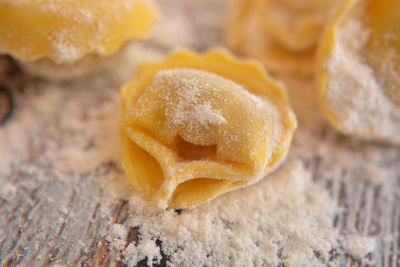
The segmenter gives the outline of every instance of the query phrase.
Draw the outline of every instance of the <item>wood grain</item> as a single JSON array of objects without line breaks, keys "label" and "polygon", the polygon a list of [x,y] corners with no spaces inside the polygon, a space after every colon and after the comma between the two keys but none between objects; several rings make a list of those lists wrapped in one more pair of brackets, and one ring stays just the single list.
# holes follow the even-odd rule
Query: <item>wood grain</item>
[{"label": "wood grain", "polygon": [[[110,217],[103,217],[99,211],[104,208],[102,201],[87,201],[89,195],[98,200],[103,196],[102,189],[94,181],[93,177],[101,177],[109,175],[123,175],[118,162],[111,160],[84,172],[70,172],[71,183],[60,178],[60,172],[66,175],[63,170],[58,169],[53,159],[46,156],[47,151],[57,146],[61,150],[67,148],[70,141],[79,133],[63,128],[58,121],[64,110],[60,108],[59,113],[44,116],[39,112],[28,110],[30,104],[43,94],[48,88],[42,85],[46,82],[31,78],[19,71],[15,64],[8,59],[2,58],[0,80],[2,91],[7,91],[15,103],[14,113],[6,113],[7,121],[0,117],[0,131],[7,131],[19,123],[23,123],[28,113],[32,113],[31,117],[36,126],[24,133],[22,141],[26,146],[7,168],[0,171],[0,186],[7,184],[10,188],[1,190],[0,199],[0,266],[46,266],[60,264],[75,266],[124,266],[104,235],[104,231],[113,223],[124,224],[129,215],[127,199],[115,200],[111,208]],[[386,175],[382,181],[376,183],[365,178],[365,173],[359,164],[342,166],[334,157],[323,157],[313,154],[300,156],[306,167],[312,171],[314,180],[328,189],[333,199],[342,209],[335,219],[334,224],[342,233],[353,233],[378,237],[377,249],[368,257],[375,262],[370,264],[363,262],[364,266],[400,266],[400,169],[400,148],[387,145],[363,142],[344,137],[326,125],[312,130],[316,140],[329,146],[349,151],[349,156],[364,159],[367,166],[369,161],[373,161],[386,171]],[[222,35],[221,24],[214,24],[203,19],[200,11],[210,11],[217,15],[224,11],[226,1],[199,1],[159,0],[160,7],[169,16],[179,16],[191,23],[197,39],[190,46],[196,50],[201,50],[221,44]],[[79,101],[87,104],[86,109],[94,109],[118,93],[115,83],[97,88],[87,88],[96,91],[95,97],[91,92],[82,92],[81,88],[61,91],[61,102]],[[333,250],[331,254],[330,263],[335,266],[359,266],[363,263],[341,251]],[[138,241],[140,237],[140,228],[130,226],[127,236],[127,244]],[[170,264],[168,256],[163,253],[161,240],[157,240],[156,244],[160,248],[163,258],[160,264],[154,266],[166,266]],[[87,123],[90,117],[83,107],[81,123]],[[166,53],[169,48],[154,42],[153,47],[158,47],[162,53]],[[11,109],[1,104],[0,112]],[[136,265],[146,267],[146,259]],[[340,172],[330,173],[329,169],[340,169]],[[87,148],[97,145],[88,143]],[[9,151],[0,151],[2,155]],[[68,84],[64,87],[74,87]]]}]

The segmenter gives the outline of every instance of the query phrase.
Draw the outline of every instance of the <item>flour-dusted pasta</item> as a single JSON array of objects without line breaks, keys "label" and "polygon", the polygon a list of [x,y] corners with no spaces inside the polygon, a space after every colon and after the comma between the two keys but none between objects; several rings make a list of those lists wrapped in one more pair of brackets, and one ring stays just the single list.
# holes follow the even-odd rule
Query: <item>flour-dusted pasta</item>
[{"label": "flour-dusted pasta", "polygon": [[370,140],[382,140],[387,142],[400,143],[400,25],[400,2],[396,0],[388,0],[384,1],[376,0],[361,1],[357,0],[346,0],[330,22],[321,40],[319,47],[316,72],[322,105],[325,111],[326,116],[333,125],[343,133]]},{"label": "flour-dusted pasta", "polygon": [[367,11],[369,15],[366,19],[366,24],[369,29],[370,27],[370,38],[367,47],[366,57],[368,62],[374,70],[379,83],[384,87],[385,92],[398,107],[400,107],[400,23],[400,2],[395,0],[377,1],[370,1]]},{"label": "flour-dusted pasta", "polygon": [[319,1],[313,0],[254,0],[250,1],[246,0],[237,0],[237,3],[234,5],[227,29],[227,41],[228,45],[238,52],[258,58],[263,62],[269,71],[277,73],[289,73],[309,75],[312,73],[315,48],[316,44],[327,18],[329,13],[333,8],[336,1],[332,0],[323,0]]},{"label": "flour-dusted pasta", "polygon": [[153,200],[158,207],[188,208],[197,205],[225,192],[256,182],[277,167],[283,160],[289,147],[296,125],[296,119],[289,105],[285,88],[279,83],[271,79],[255,61],[239,61],[223,50],[215,50],[202,55],[198,55],[188,51],[180,51],[161,62],[145,64],[140,69],[134,80],[123,88],[121,93],[123,109],[121,124],[121,134],[124,148],[123,155],[123,166],[132,184],[145,198]]},{"label": "flour-dusted pasta", "polygon": [[74,71],[76,64],[80,72],[86,72],[101,65],[98,58],[108,57],[116,53],[125,44],[130,40],[147,38],[157,16],[157,9],[151,0],[127,0],[105,1],[88,0],[84,1],[74,0],[57,1],[47,0],[36,1],[32,0],[1,0],[0,5],[0,53],[8,54],[22,62],[28,64],[29,70],[35,71],[40,74],[40,67],[44,67],[50,71],[55,68],[59,67],[63,70],[72,72],[72,76],[79,74]]}]

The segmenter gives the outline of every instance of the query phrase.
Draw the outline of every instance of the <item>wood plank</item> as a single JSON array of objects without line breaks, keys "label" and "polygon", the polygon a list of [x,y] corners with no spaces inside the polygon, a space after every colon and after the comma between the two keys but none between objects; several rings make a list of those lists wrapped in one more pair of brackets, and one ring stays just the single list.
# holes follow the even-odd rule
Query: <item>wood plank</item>
[{"label": "wood plank", "polygon": [[[71,112],[71,116],[80,116],[80,124],[103,126],[100,115],[92,111],[114,103],[118,93],[119,84],[112,80],[106,84],[99,83],[96,77],[88,81],[79,81],[75,84],[64,84],[62,90],[51,92],[52,85],[25,75],[7,58],[1,58],[0,92],[8,92],[0,95],[7,107],[0,109],[0,131],[14,133],[13,126],[25,131],[17,136],[8,136],[9,140],[20,144],[10,145],[15,151],[1,151],[1,153],[12,153],[19,156],[11,159],[2,158],[0,168],[0,265],[43,266],[58,264],[90,266],[122,266],[117,251],[110,246],[105,234],[111,225],[116,223],[128,226],[125,247],[140,240],[140,229],[125,223],[131,216],[127,199],[114,199],[111,205],[98,200],[106,195],[97,183],[107,179],[126,179],[115,156],[86,168],[79,167],[76,172],[60,167],[60,157],[54,158],[48,156],[49,151],[68,151],[68,147],[76,141],[81,133],[78,127],[60,122],[66,116],[65,112]],[[314,175],[313,180],[328,189],[332,198],[343,209],[332,224],[344,233],[378,237],[377,249],[369,256],[376,266],[400,266],[400,163],[400,147],[356,141],[338,134],[328,126],[323,127],[309,128],[315,141],[334,151],[339,148],[348,151],[347,157],[359,159],[353,164],[345,164],[333,155],[310,153],[306,155],[297,154],[296,147],[301,147],[299,134],[296,138],[291,157],[299,157],[304,164]],[[194,33],[182,42],[197,50],[204,50],[222,43],[221,22],[204,20],[200,11],[214,12],[216,18],[224,11],[225,1],[160,0],[159,4],[166,15],[187,21]],[[331,250],[331,264],[338,266],[370,266],[366,262],[362,262],[338,250]],[[165,55],[172,48],[167,41],[157,39],[145,44]],[[53,97],[48,101],[61,104],[55,114],[46,114],[46,107],[40,106],[42,96]],[[371,174],[366,174],[370,161],[385,174],[381,180],[372,181],[367,179]],[[97,143],[96,137],[88,136],[81,148],[90,151],[91,147],[105,145]],[[169,264],[169,256],[162,253],[161,267]],[[309,126],[306,118],[299,117],[305,128]],[[162,242],[158,238],[155,242],[162,252]],[[293,99],[294,105],[299,109],[302,104]],[[79,111],[68,110],[71,106],[80,107]],[[137,266],[146,266],[146,260],[142,260]],[[6,105],[14,106],[13,112],[7,112],[11,109]],[[301,128],[298,133],[309,131]],[[292,96],[297,95],[292,88]],[[101,127],[96,134],[101,134]]]}]

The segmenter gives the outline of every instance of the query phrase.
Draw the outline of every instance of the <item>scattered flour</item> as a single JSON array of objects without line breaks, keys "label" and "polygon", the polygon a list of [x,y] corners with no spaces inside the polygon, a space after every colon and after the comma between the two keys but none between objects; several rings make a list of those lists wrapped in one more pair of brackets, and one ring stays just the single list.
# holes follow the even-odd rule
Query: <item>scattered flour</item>
[{"label": "scattered flour", "polygon": [[119,250],[123,250],[126,246],[127,228],[120,224],[112,224],[110,228],[110,234],[106,236],[106,240],[109,242],[112,242],[115,249]]},{"label": "scattered flour", "polygon": [[160,263],[161,257],[160,253],[160,249],[152,239],[148,239],[141,241],[137,247],[132,243],[128,245],[128,247],[123,251],[122,255],[124,258],[124,262],[129,266],[135,266],[137,262],[146,259],[148,260],[146,262],[148,266],[152,266],[153,262],[154,264]]},{"label": "scattered flour", "polygon": [[[280,262],[293,267],[301,262],[301,266],[322,265],[327,262],[330,250],[338,246],[337,241],[338,232],[330,226],[336,210],[326,191],[312,183],[310,174],[298,160],[290,161],[275,174],[270,176],[254,186],[226,194],[198,208],[184,211],[179,215],[172,210],[162,211],[156,211],[135,196],[130,198],[130,203],[134,203],[129,210],[132,215],[129,219],[128,224],[138,226],[140,234],[139,244],[133,250],[132,244],[122,251],[124,257],[123,261],[130,266],[147,255],[151,258],[158,258],[158,251],[154,246],[154,236],[162,241],[163,252],[168,255],[171,263],[175,266],[227,266],[233,263],[239,266],[260,266],[264,264],[268,266],[277,266]],[[119,237],[112,239],[111,244],[118,249],[120,241]],[[112,227],[109,236],[114,236]],[[315,253],[320,254],[319,258],[315,258]]]},{"label": "scattered flour", "polygon": [[[172,210],[158,211],[132,191],[120,167],[115,171],[102,174],[101,166],[108,162],[119,162],[119,138],[116,130],[119,116],[118,97],[111,91],[107,93],[103,92],[94,98],[92,94],[77,87],[86,87],[86,82],[74,88],[65,89],[60,87],[41,85],[42,92],[12,119],[7,127],[0,129],[0,137],[15,136],[20,142],[8,142],[5,138],[0,138],[0,150],[10,152],[9,156],[12,160],[15,155],[23,155],[30,136],[44,135],[46,139],[42,154],[37,154],[33,165],[29,164],[22,156],[18,156],[20,167],[34,173],[40,173],[35,180],[22,186],[32,186],[36,183],[48,183],[50,178],[41,173],[41,168],[50,164],[57,174],[55,179],[63,183],[63,190],[81,187],[77,212],[84,212],[85,203],[102,203],[101,215],[107,222],[112,216],[112,206],[121,198],[129,201],[127,217],[123,224],[110,222],[104,225],[108,230],[104,235],[113,250],[117,251],[117,258],[131,266],[147,258],[147,264],[160,262],[163,254],[168,255],[168,262],[176,266],[217,266],[234,264],[249,266],[275,266],[281,263],[291,266],[325,266],[329,261],[331,249],[340,249],[340,235],[338,229],[332,227],[334,217],[338,210],[325,189],[311,181],[311,173],[304,165],[296,150],[308,151],[310,146],[303,147],[295,143],[291,159],[277,172],[253,186],[226,194],[206,204],[194,209],[182,211],[180,215]],[[369,243],[365,245],[361,242],[354,245],[349,253],[361,251],[370,251]],[[138,228],[138,240],[127,242],[127,234],[132,227]],[[67,206],[58,208],[66,216],[73,216]],[[100,189],[101,194],[93,194],[90,187],[85,187],[85,183]],[[1,197],[12,199],[14,194],[5,195],[1,193]],[[8,169],[2,169],[3,177],[7,177]],[[21,186],[17,183],[14,191],[18,192]],[[42,121],[37,125],[37,116],[41,117]],[[161,248],[157,245],[156,240],[161,240]],[[83,218],[73,217],[78,223]],[[43,124],[49,125],[43,133]],[[87,105],[97,108],[86,110]],[[98,83],[106,87],[101,78]],[[42,253],[38,260],[47,257]],[[63,103],[62,113],[58,108]],[[84,174],[85,180],[77,174]],[[17,133],[25,133],[18,137]],[[107,99],[104,103],[101,99]]]},{"label": "scattered flour", "polygon": [[361,259],[362,258],[367,254],[372,252],[375,248],[376,238],[372,237],[363,237],[356,235],[348,235],[344,237],[339,241],[345,252],[353,256],[354,257]]},{"label": "scattered flour", "polygon": [[2,183],[1,187],[0,188],[0,197],[2,198],[9,199],[14,197],[16,193],[17,189],[13,184],[6,181],[7,182]]},{"label": "scattered flour", "polygon": [[[331,264],[336,266],[335,257],[329,258],[333,249],[357,258],[379,248],[369,234],[342,236],[340,227],[333,227],[336,215],[339,211],[333,199],[339,201],[343,198],[334,194],[341,190],[331,190],[331,197],[320,181],[314,182],[309,162],[318,157],[322,158],[318,179],[342,177],[342,182],[351,185],[355,182],[352,177],[341,175],[343,171],[356,169],[355,161],[365,166],[363,173],[374,181],[373,176],[378,177],[377,184],[387,184],[386,169],[400,171],[398,164],[399,152],[397,147],[381,147],[370,144],[357,145],[350,140],[345,140],[323,124],[315,128],[312,124],[314,117],[303,116],[302,108],[315,115],[315,107],[308,102],[313,97],[296,97],[293,102],[300,122],[288,160],[277,172],[253,186],[226,194],[205,205],[178,213],[172,210],[156,211],[132,190],[118,163],[120,155],[117,127],[119,118],[119,100],[116,91],[120,84],[109,84],[102,76],[98,80],[82,81],[72,84],[54,85],[32,81],[26,84],[24,96],[17,96],[18,105],[14,115],[6,125],[0,127],[0,151],[4,152],[0,162],[0,211],[14,215],[14,220],[6,224],[2,216],[0,220],[0,239],[7,233],[15,233],[22,229],[23,234],[28,233],[33,225],[32,244],[22,238],[18,242],[17,248],[22,248],[26,259],[35,259],[31,262],[23,261],[20,265],[45,265],[50,255],[49,249],[56,243],[65,244],[60,250],[73,258],[74,252],[78,256],[90,249],[94,239],[100,239],[104,236],[121,261],[131,266],[147,258],[147,264],[161,262],[162,252],[170,258],[166,263],[178,266],[220,266],[224,265],[275,266],[281,263],[291,266],[325,266]],[[13,210],[12,203],[28,203],[33,201],[28,196],[39,184],[44,186],[36,193],[41,201],[21,222],[18,210]],[[126,220],[116,223],[112,220],[114,207],[121,199],[128,200],[128,211]],[[136,52],[139,61],[161,57],[167,51],[141,46]],[[295,82],[289,87],[291,95],[305,95],[306,90],[313,89],[309,81],[299,86]],[[2,240],[0,256],[5,261],[19,251],[10,249],[12,245]],[[360,211],[370,212],[375,204],[380,208],[389,206],[389,192],[384,199],[380,195],[371,207],[360,208]],[[138,228],[138,240],[128,242],[129,230],[132,226]],[[26,176],[12,181],[15,169],[24,172]],[[389,243],[398,240],[398,231],[383,241]],[[59,258],[54,259],[54,265],[74,265]],[[97,215],[89,214],[97,203],[101,204]],[[64,223],[65,227],[59,236],[55,236],[55,230]],[[76,196],[70,201],[68,194],[76,191]],[[385,227],[380,234],[388,233],[389,229]],[[381,249],[377,258],[384,257]],[[54,207],[63,213],[54,212]],[[161,249],[156,241],[161,240]]]}]

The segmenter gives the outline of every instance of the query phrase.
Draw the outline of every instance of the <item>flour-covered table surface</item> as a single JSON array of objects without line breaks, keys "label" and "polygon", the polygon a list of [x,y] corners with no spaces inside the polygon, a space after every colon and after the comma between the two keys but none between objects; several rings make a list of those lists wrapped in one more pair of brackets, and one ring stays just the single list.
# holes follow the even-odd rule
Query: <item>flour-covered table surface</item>
[{"label": "flour-covered table surface", "polygon": [[162,58],[178,47],[187,47],[200,52],[223,44],[223,25],[226,8],[230,1],[160,0],[159,4],[164,16],[150,41],[135,44],[130,55],[132,64],[128,69],[116,70],[71,82],[56,84],[33,78],[22,72],[9,57],[1,57],[0,66],[0,265],[13,266],[83,265],[90,266],[313,266],[400,266],[400,147],[355,140],[337,133],[321,119],[312,78],[280,77],[288,87],[292,104],[300,122],[287,160],[276,173],[253,186],[229,193],[195,209],[157,211],[139,197],[130,186],[120,164],[120,145],[118,126],[120,114],[119,87],[133,76],[134,71],[140,62]]}]

